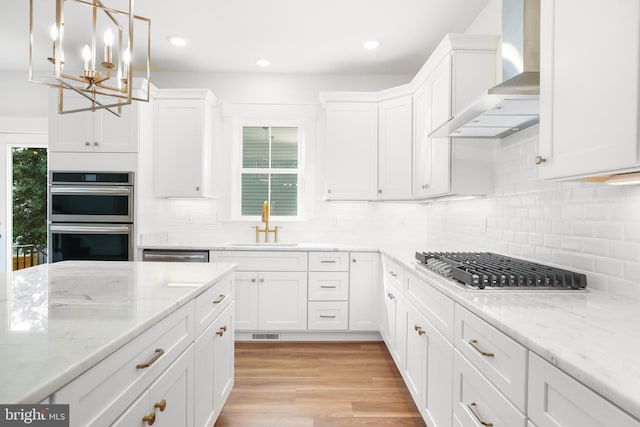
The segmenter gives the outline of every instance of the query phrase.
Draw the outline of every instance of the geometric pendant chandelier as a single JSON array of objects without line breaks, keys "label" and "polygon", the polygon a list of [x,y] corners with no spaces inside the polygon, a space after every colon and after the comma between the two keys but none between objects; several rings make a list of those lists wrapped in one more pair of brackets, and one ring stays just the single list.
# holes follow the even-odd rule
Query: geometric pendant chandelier
[{"label": "geometric pendant chandelier", "polygon": [[[58,113],[63,114],[86,111],[106,110],[119,116],[123,107],[135,101],[149,102],[150,68],[150,19],[134,15],[133,0],[110,0],[114,7],[107,6],[103,0],[30,0],[30,41],[29,80],[34,83],[43,84],[58,88]],[[134,94],[133,85],[134,71],[146,79],[139,93]]]}]

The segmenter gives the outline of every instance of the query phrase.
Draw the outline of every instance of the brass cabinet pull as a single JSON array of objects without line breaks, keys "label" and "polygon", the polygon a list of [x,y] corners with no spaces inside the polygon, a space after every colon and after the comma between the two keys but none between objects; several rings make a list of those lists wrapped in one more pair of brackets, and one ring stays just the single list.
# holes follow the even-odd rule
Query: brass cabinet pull
[{"label": "brass cabinet pull", "polygon": [[484,426],[488,427],[492,427],[493,423],[482,420],[478,413],[476,411],[477,405],[474,401],[473,403],[467,405],[468,408],[478,421],[479,422]]},{"label": "brass cabinet pull", "polygon": [[539,165],[547,161],[547,159],[546,159],[541,156],[536,156],[535,159],[535,164],[538,165]]},{"label": "brass cabinet pull", "polygon": [[218,332],[216,332],[216,335],[221,336],[222,336],[225,334],[223,333],[227,331],[227,325],[220,327]]},{"label": "brass cabinet pull", "polygon": [[474,349],[482,355],[486,357],[493,357],[496,355],[493,353],[485,352],[481,350],[478,346],[478,341],[474,339],[472,340],[470,340],[469,343]]},{"label": "brass cabinet pull", "polygon": [[154,408],[157,408],[162,412],[166,409],[167,403],[166,399],[164,399],[159,402],[157,402],[154,404]]},{"label": "brass cabinet pull", "polygon": [[224,331],[225,333],[227,330],[227,326],[225,325],[220,328],[220,329]]},{"label": "brass cabinet pull", "polygon": [[393,271],[389,271],[389,274],[394,277],[397,277],[397,274]]},{"label": "brass cabinet pull", "polygon": [[212,303],[214,304],[218,304],[222,302],[226,297],[226,296],[221,294],[218,299],[213,301]]},{"label": "brass cabinet pull", "polygon": [[389,293],[388,294],[388,298],[390,299],[394,299],[395,297],[393,294]]},{"label": "brass cabinet pull", "polygon": [[319,262],[324,263],[335,263],[338,261],[334,260],[322,260]]},{"label": "brass cabinet pull", "polygon": [[426,334],[426,330],[425,332],[422,327],[417,325],[414,325],[414,328],[417,333],[418,331],[418,335],[421,336],[425,334]]},{"label": "brass cabinet pull", "polygon": [[427,184],[423,184],[421,187],[422,190],[425,190],[429,188],[430,186]]},{"label": "brass cabinet pull", "polygon": [[143,417],[143,422],[145,422],[149,425],[151,426],[152,425],[155,423],[155,417],[156,419],[155,411]]},{"label": "brass cabinet pull", "polygon": [[334,284],[333,286],[327,285],[321,285],[320,288],[329,289],[333,289],[337,288]]},{"label": "brass cabinet pull", "polygon": [[320,315],[320,318],[336,318],[336,316],[334,315]]},{"label": "brass cabinet pull", "polygon": [[159,348],[155,350],[155,355],[145,363],[136,365],[136,369],[144,369],[149,367],[152,365],[164,354],[164,350],[160,348]]}]

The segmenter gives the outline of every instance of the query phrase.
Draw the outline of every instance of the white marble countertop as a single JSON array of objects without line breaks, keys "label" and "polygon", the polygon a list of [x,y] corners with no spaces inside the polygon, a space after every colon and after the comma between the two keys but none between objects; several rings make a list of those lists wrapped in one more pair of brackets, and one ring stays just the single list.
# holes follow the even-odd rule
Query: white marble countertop
[{"label": "white marble countertop", "polygon": [[287,242],[273,243],[260,243],[250,242],[199,244],[192,244],[181,242],[160,242],[162,243],[146,244],[140,245],[139,249],[190,250],[221,250],[236,251],[240,250],[251,251],[337,251],[378,252],[379,248],[376,247],[341,244],[323,243],[291,243]]},{"label": "white marble countertop", "polygon": [[382,250],[383,254],[390,257],[478,316],[629,413],[640,420],[640,327],[640,302],[596,290],[586,292],[556,291],[543,292],[535,291],[470,291],[418,265],[413,256],[416,252],[406,253]]},{"label": "white marble countertop", "polygon": [[166,316],[204,291],[223,275],[234,268],[234,264],[220,263],[202,264],[194,263],[90,262],[66,261],[0,275],[0,392],[0,403],[37,403],[87,370]]}]

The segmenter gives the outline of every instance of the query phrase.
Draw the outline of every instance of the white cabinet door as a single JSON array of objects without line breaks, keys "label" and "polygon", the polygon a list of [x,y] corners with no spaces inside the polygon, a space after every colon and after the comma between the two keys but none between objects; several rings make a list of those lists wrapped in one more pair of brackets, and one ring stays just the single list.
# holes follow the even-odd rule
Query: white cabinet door
[{"label": "white cabinet door", "polygon": [[258,272],[236,272],[235,281],[235,292],[234,290],[236,311],[235,322],[235,328],[238,330],[256,330],[258,327]]},{"label": "white cabinet door", "polygon": [[258,280],[258,329],[276,331],[297,330],[307,330],[307,272],[260,272]]},{"label": "white cabinet door", "polygon": [[203,99],[161,99],[157,101],[156,122],[156,149],[155,194],[159,197],[180,197],[195,198],[208,196],[211,158],[212,130],[212,117],[211,106]]},{"label": "white cabinet door", "polygon": [[385,287],[383,306],[384,308],[381,314],[381,334],[385,342],[390,353],[393,354],[393,350],[395,346],[396,341],[395,337],[396,327],[397,297],[391,289]]},{"label": "white cabinet door", "polygon": [[391,353],[400,372],[404,371],[406,364],[406,333],[407,323],[406,318],[407,314],[405,304],[406,304],[404,296],[399,291],[395,299],[395,331],[393,335],[395,340],[392,352]]},{"label": "white cabinet door", "polygon": [[[139,107],[136,103],[122,107],[122,111],[119,117],[107,111],[102,110],[63,114],[58,114],[58,90],[51,90],[49,100],[49,147],[51,151],[58,152],[138,152]],[[66,93],[64,97],[64,109],[86,108],[88,100],[76,94]]]},{"label": "white cabinet door", "polygon": [[234,383],[234,337],[233,318],[234,308],[232,302],[195,342],[195,370],[196,374],[195,381],[195,427],[208,427],[212,425],[219,415]]},{"label": "white cabinet door", "polygon": [[379,297],[381,289],[380,277],[381,273],[380,268],[380,256],[378,253],[366,252],[352,252],[350,255],[351,263],[349,275],[349,330],[372,331],[378,330],[379,304]]},{"label": "white cabinet door", "polygon": [[194,404],[194,366],[193,345],[173,363],[149,389],[150,411],[155,411],[156,422],[154,425],[158,427],[193,426]]},{"label": "white cabinet door", "polygon": [[416,92],[414,96],[414,131],[413,160],[413,189],[412,193],[414,197],[427,197],[447,193],[450,189],[450,138],[431,138],[427,135],[440,124],[449,119],[451,112],[451,58],[448,54],[439,64]]},{"label": "white cabinet door", "polygon": [[640,38],[637,33],[640,22],[640,3],[636,1],[616,0],[604,2],[596,0],[542,0],[541,5],[541,33],[540,156],[547,160],[539,165],[539,176],[543,178],[561,178],[599,174],[639,167],[639,106]]},{"label": "white cabinet door", "polygon": [[609,402],[533,353],[529,355],[528,415],[538,427],[606,427],[610,426],[623,427],[639,427],[640,423]]},{"label": "white cabinet door", "polygon": [[407,313],[406,320],[407,325],[406,328],[406,351],[407,353],[404,379],[408,389],[411,394],[416,405],[422,413],[423,409],[421,404],[424,385],[426,381],[427,350],[426,323],[426,319],[414,308],[412,304],[406,303],[406,309]]},{"label": "white cabinet door", "polygon": [[375,200],[377,196],[377,140],[378,124],[377,115],[378,111],[377,103],[326,103],[326,129],[325,172],[325,180],[326,198],[330,200]]},{"label": "white cabinet door", "polygon": [[214,371],[213,386],[216,418],[220,413],[234,385],[234,326],[234,308],[232,303],[220,316],[213,324],[215,331],[214,356],[213,360],[214,364]]},{"label": "white cabinet door", "polygon": [[412,155],[412,96],[404,96],[399,98],[381,102],[378,106],[379,129],[378,136],[378,199],[382,200],[407,199],[411,198],[411,188],[412,172],[410,167]]},{"label": "white cabinet door", "polygon": [[188,427],[193,426],[194,406],[194,357],[193,346],[190,346],[132,405],[110,426],[115,427],[142,426],[151,425],[165,427],[183,426]]},{"label": "white cabinet door", "polygon": [[452,381],[453,373],[453,345],[442,335],[437,330],[432,323],[425,319],[426,323],[422,330],[426,330],[427,344],[427,350],[426,383],[423,389],[422,406],[427,425],[435,427],[448,426],[452,424],[452,417],[453,403],[452,399],[453,387]]},{"label": "white cabinet door", "polygon": [[430,194],[432,167],[431,141],[428,135],[431,130],[431,92],[429,82],[424,82],[415,93],[413,97],[413,166],[412,193],[413,197],[424,197]]}]

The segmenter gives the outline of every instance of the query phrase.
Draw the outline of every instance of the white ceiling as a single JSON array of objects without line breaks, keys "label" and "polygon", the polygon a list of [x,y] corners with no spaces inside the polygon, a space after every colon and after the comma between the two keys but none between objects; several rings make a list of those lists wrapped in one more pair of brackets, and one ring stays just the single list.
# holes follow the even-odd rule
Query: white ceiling
[{"label": "white ceiling", "polygon": [[[414,74],[420,67],[445,34],[449,32],[463,32],[485,6],[489,0],[179,0],[135,0],[135,14],[151,18],[152,56],[152,71],[258,72],[279,73],[348,74]],[[29,0],[3,0],[0,9],[0,70],[27,70],[28,64]],[[168,42],[166,37],[173,34],[184,36],[191,42],[185,47],[179,49]],[[382,44],[376,51],[367,51],[362,47],[363,41],[378,39]],[[127,0],[103,0],[103,4],[124,9]],[[270,60],[272,66],[266,69],[257,67],[255,61],[262,58]],[[36,4],[55,0],[33,0]]]}]

